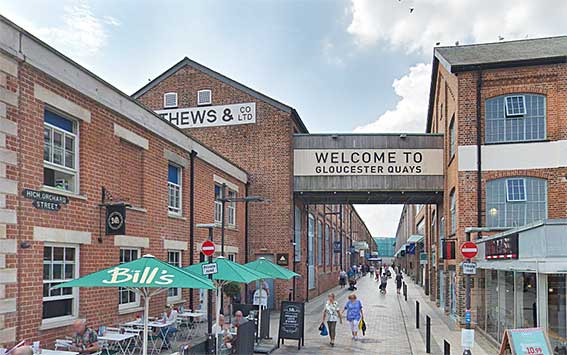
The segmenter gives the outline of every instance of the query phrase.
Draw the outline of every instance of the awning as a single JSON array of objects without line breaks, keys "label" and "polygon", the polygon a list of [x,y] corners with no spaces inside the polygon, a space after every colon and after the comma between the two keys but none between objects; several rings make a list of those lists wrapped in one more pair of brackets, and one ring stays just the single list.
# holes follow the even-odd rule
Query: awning
[{"label": "awning", "polygon": [[423,241],[424,237],[423,235],[412,235],[408,238],[407,243],[419,243]]},{"label": "awning", "polygon": [[564,260],[558,260],[540,259],[536,260],[532,259],[526,260],[501,260],[489,261],[481,260],[477,262],[478,269],[513,271],[532,272],[536,272],[548,274],[557,273],[567,273],[567,262]]},{"label": "awning", "polygon": [[394,255],[394,257],[398,257],[401,252],[406,250],[406,246],[409,244],[403,244],[396,252]]}]

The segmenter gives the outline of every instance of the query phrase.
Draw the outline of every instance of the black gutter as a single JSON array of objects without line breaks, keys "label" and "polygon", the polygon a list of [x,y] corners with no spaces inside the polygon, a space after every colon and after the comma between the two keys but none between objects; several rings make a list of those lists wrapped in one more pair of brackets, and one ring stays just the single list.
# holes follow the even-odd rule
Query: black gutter
[{"label": "black gutter", "polygon": [[[249,259],[249,225],[248,221],[249,219],[249,215],[248,202],[245,202],[245,215],[244,248],[244,264],[248,263]],[[249,183],[248,181],[245,185],[245,197],[248,197],[249,193]],[[248,294],[248,284],[245,284],[245,300],[247,300]]]},{"label": "black gutter", "polygon": [[309,252],[310,254],[309,245],[309,205],[305,204],[304,208],[306,212],[306,230],[305,228],[307,238],[306,239],[306,279],[305,277],[306,283],[306,295],[305,302],[309,301]]},{"label": "black gutter", "polygon": [[[197,152],[193,150],[190,153],[190,197],[190,212],[189,219],[190,223],[189,230],[190,235],[189,238],[189,265],[194,265],[194,230],[195,226],[194,199],[195,182],[194,169],[194,164]],[[193,289],[189,289],[189,301],[190,309],[194,311],[193,293]]]},{"label": "black gutter", "polygon": [[561,55],[562,56],[557,56],[541,58],[536,58],[521,60],[505,61],[499,62],[485,63],[471,64],[451,65],[450,69],[451,73],[456,73],[470,71],[482,70],[495,69],[510,68],[528,66],[548,65],[557,64],[562,64],[567,63],[567,56]]},{"label": "black gutter", "polygon": [[483,74],[482,69],[479,68],[478,73],[476,95],[476,127],[477,159],[477,226],[482,228],[482,160],[481,162],[482,154],[481,145],[482,141],[481,136],[481,117],[482,119],[481,110],[481,95],[483,80],[482,76]]}]

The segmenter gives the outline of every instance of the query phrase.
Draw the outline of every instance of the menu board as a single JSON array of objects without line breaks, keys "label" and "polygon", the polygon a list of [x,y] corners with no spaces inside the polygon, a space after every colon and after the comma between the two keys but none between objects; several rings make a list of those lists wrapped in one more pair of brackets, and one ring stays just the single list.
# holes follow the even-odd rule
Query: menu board
[{"label": "menu board", "polygon": [[548,338],[545,332],[542,328],[524,328],[520,329],[510,329],[505,331],[499,354],[505,354],[508,350],[514,355],[551,355],[552,353]]},{"label": "menu board", "polygon": [[298,340],[298,350],[304,343],[304,303],[297,302],[283,301],[281,304],[281,308],[278,337],[278,348],[280,343],[284,344],[284,339],[291,339]]}]

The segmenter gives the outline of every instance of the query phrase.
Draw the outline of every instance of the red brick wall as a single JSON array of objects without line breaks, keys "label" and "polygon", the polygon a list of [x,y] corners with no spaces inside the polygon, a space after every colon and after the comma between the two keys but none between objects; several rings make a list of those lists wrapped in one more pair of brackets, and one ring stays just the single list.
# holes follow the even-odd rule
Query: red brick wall
[{"label": "red brick wall", "polygon": [[[35,209],[29,200],[13,196],[8,198],[8,206],[18,210],[18,225],[8,227],[8,237],[31,243],[30,249],[18,249],[17,261],[11,257],[7,259],[7,267],[18,267],[18,284],[7,289],[7,294],[17,296],[17,318],[6,318],[6,328],[17,324],[17,339],[42,340],[46,346],[56,338],[71,333],[69,326],[40,331],[42,308],[42,274],[43,242],[33,240],[33,227],[38,226],[90,232],[92,236],[91,245],[80,245],[80,276],[117,264],[119,260],[119,247],[114,246],[114,236],[103,236],[99,243],[99,206],[102,186],[106,187],[116,199],[122,199],[143,210],[127,210],[127,235],[149,238],[149,248],[141,250],[141,254],[150,253],[158,258],[166,260],[168,251],[164,249],[164,239],[189,241],[189,169],[183,169],[183,218],[168,218],[167,203],[167,161],[164,157],[164,148],[189,159],[189,154],[103,106],[66,87],[25,64],[21,64],[17,82],[10,83],[20,91],[19,110],[10,109],[8,118],[18,123],[18,139],[8,139],[8,146],[17,150],[19,155],[18,168],[9,168],[8,175],[19,180],[18,191],[26,188],[38,190],[43,186],[43,121],[45,104],[34,98],[34,84],[38,84],[84,108],[91,111],[92,119],[90,123],[79,121],[80,149],[80,198],[71,197],[68,205],[63,205],[59,212],[51,212]],[[118,316],[118,289],[82,288],[80,292],[79,316],[87,319],[89,326],[112,325],[134,318],[134,314]],[[196,157],[195,166],[195,223],[211,223],[213,213],[214,189],[213,173],[237,185],[243,194],[245,186],[241,183]],[[237,227],[226,231],[226,244],[239,247],[238,261],[243,261],[244,239],[244,207],[237,206]],[[113,122],[118,124],[149,140],[149,149],[145,150],[122,140],[113,134]],[[164,294],[152,300],[151,313],[156,316],[163,308],[166,299]],[[207,236],[207,231],[195,230],[196,246]],[[183,251],[183,266],[189,263],[189,251]],[[187,299],[189,291],[185,290],[182,295]],[[220,240],[220,232],[216,230],[216,234]],[[198,250],[194,259],[198,262]]]}]

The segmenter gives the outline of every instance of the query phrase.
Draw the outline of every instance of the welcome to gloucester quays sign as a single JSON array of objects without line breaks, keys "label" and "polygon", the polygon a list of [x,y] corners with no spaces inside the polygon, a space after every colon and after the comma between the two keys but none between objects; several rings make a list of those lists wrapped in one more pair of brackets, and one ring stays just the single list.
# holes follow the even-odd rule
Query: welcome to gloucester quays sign
[{"label": "welcome to gloucester quays sign", "polygon": [[443,149],[295,149],[294,154],[294,176],[328,176],[351,175],[443,175]]},{"label": "welcome to gloucester quays sign", "polygon": [[164,119],[182,129],[224,126],[248,124],[252,124],[256,122],[256,103],[242,103],[226,105],[212,106],[206,106],[157,110],[156,113]]}]

